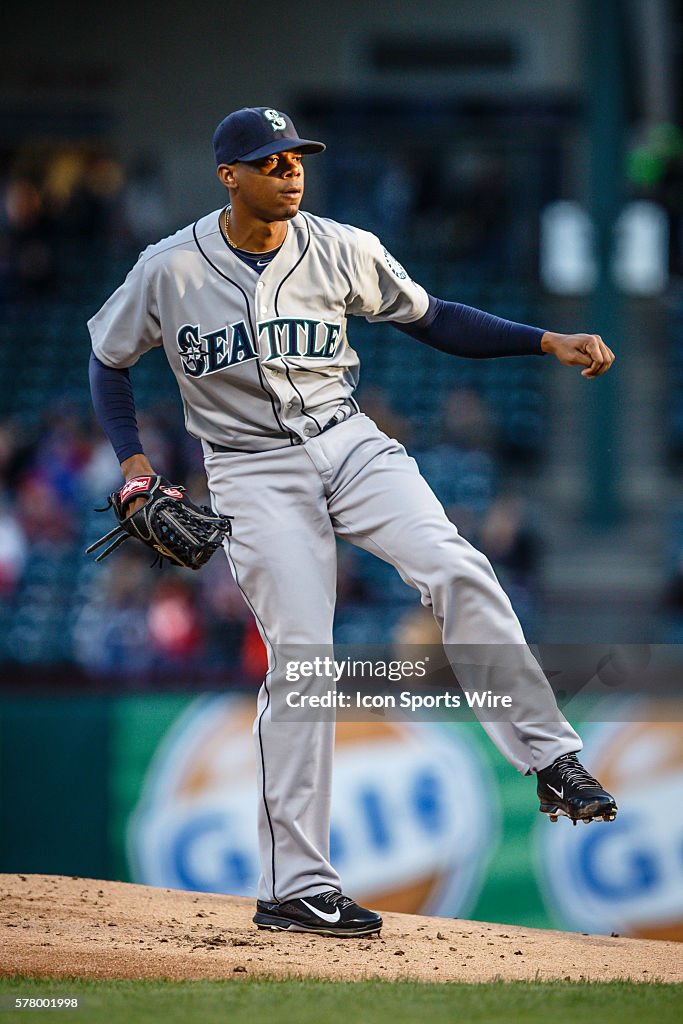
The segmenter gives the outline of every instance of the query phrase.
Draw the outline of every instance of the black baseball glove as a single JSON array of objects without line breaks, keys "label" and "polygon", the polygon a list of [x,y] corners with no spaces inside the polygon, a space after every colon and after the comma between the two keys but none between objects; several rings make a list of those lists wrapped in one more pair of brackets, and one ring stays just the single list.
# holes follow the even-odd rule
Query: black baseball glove
[{"label": "black baseball glove", "polygon": [[[110,495],[105,510],[112,507],[119,525],[87,548],[85,553],[89,554],[108,541],[113,541],[95,560],[101,561],[130,537],[137,538],[157,553],[161,565],[165,558],[177,565],[196,570],[203,566],[231,533],[231,517],[215,514],[205,506],[197,506],[185,495],[183,487],[174,485],[159,475],[133,477],[120,490]],[[129,505],[141,497],[146,499],[145,504],[127,517],[126,512]]]}]

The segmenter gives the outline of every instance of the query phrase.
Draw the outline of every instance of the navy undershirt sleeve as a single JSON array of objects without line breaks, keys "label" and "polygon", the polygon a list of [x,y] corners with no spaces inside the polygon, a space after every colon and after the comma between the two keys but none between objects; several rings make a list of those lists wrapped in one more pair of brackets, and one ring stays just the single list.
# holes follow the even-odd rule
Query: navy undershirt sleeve
[{"label": "navy undershirt sleeve", "polygon": [[93,405],[97,419],[109,439],[120,463],[136,454],[143,454],[143,449],[139,437],[132,386],[128,369],[117,369],[106,366],[91,352],[89,368],[90,385]]},{"label": "navy undershirt sleeve", "polygon": [[392,325],[419,341],[446,353],[471,358],[486,358],[535,354],[542,355],[541,339],[545,331],[541,329],[506,320],[480,310],[464,305],[429,296],[429,304],[426,314],[418,320],[411,323],[399,323],[392,320]]}]

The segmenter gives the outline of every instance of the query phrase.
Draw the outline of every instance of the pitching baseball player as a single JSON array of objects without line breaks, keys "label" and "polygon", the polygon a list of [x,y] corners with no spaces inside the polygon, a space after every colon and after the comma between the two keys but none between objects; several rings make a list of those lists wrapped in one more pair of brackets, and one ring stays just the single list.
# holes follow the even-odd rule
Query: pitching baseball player
[{"label": "pitching baseball player", "polygon": [[[129,369],[149,349],[162,345],[179,385],[188,432],[201,440],[214,511],[233,516],[233,535],[224,542],[230,568],[256,620],[269,654],[269,669],[259,694],[254,730],[258,764],[260,876],[255,921],[260,927],[353,936],[379,932],[382,917],[345,896],[328,851],[334,723],[284,722],[272,715],[273,694],[286,684],[277,649],[282,644],[331,645],[335,602],[335,537],[340,537],[391,563],[432,609],[446,645],[506,645],[527,652],[521,627],[486,558],[458,533],[407,452],[361,411],[354,397],[360,362],[346,335],[349,315],[390,322],[419,341],[455,355],[481,357],[549,353],[593,379],[608,370],[615,356],[599,336],[584,334],[562,335],[503,320],[478,310],[429,296],[369,232],[299,211],[304,189],[304,155],[322,152],[325,145],[299,137],[291,118],[273,107],[239,109],[219,123],[213,138],[218,177],[228,191],[229,203],[145,250],[125,280],[88,324],[92,338],[91,383],[95,410],[117,453],[126,482],[154,473],[139,441]],[[517,683],[529,699],[517,721],[481,722],[498,749],[523,774],[536,773],[541,812],[574,820],[614,819],[616,802],[576,759],[582,740],[557,711],[551,691],[535,659],[520,658]],[[554,721],[539,711],[544,702],[554,704]]]}]

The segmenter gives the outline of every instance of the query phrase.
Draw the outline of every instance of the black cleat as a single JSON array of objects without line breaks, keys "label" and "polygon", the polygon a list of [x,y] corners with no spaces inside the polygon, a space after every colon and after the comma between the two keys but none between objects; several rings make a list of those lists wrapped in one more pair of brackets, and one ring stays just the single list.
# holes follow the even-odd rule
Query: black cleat
[{"label": "black cleat", "polygon": [[558,816],[567,816],[575,825],[578,820],[586,822],[601,818],[605,821],[615,820],[617,813],[617,806],[613,797],[603,789],[599,782],[589,774],[579,761],[575,753],[569,753],[558,758],[549,766],[537,772],[537,792],[540,802],[540,812],[548,815],[551,821],[557,821]]},{"label": "black cleat", "polygon": [[311,932],[323,935],[364,936],[380,932],[383,923],[381,916],[356,904],[352,899],[334,890],[308,897],[294,899],[280,903],[257,900],[257,911],[253,919],[260,929],[282,930],[301,932]]}]

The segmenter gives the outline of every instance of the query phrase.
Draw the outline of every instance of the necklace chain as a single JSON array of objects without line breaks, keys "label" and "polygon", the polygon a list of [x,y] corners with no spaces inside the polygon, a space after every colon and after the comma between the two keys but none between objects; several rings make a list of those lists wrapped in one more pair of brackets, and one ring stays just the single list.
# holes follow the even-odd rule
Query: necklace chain
[{"label": "necklace chain", "polygon": [[229,232],[230,220],[230,216],[231,206],[229,205],[225,208],[224,214],[225,232],[227,240],[231,247],[236,249],[239,248],[231,237]]},{"label": "necklace chain", "polygon": [[262,252],[251,253],[251,251],[242,249],[231,237],[229,232],[230,224],[231,205],[228,205],[223,212],[224,230],[226,238],[230,246],[234,249],[238,249],[243,252],[248,252],[255,256],[259,256],[275,250],[265,250]]}]

